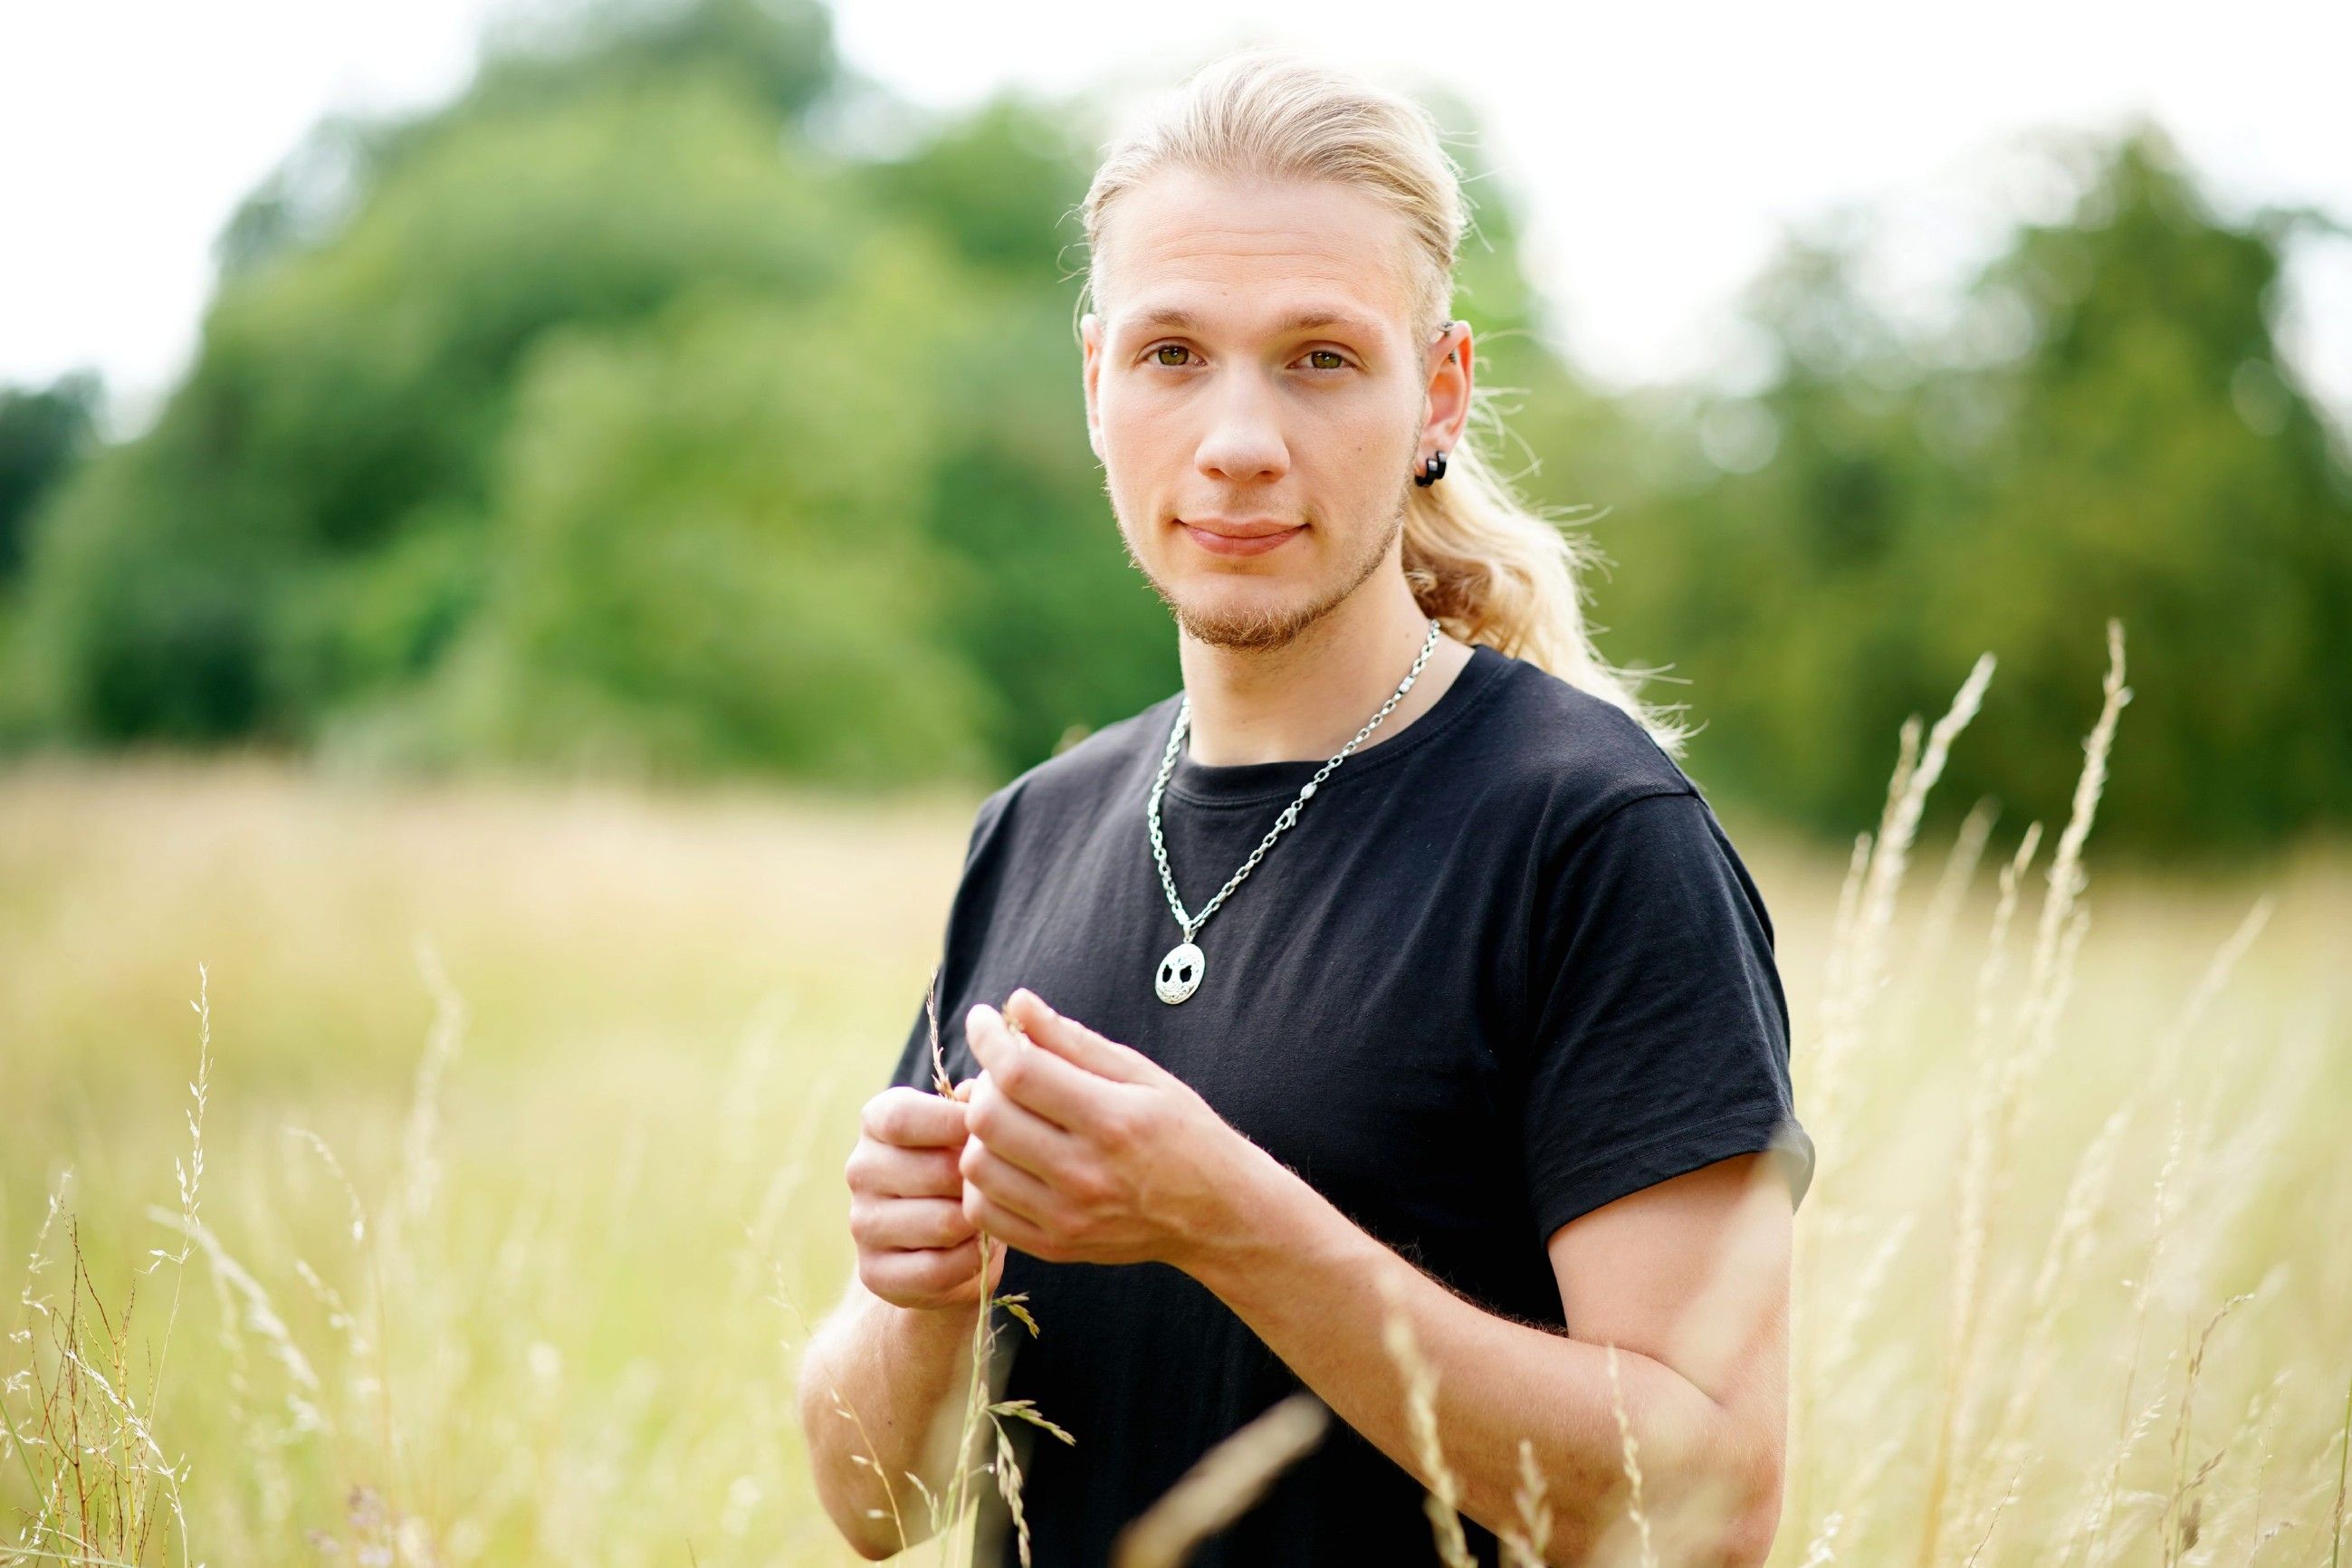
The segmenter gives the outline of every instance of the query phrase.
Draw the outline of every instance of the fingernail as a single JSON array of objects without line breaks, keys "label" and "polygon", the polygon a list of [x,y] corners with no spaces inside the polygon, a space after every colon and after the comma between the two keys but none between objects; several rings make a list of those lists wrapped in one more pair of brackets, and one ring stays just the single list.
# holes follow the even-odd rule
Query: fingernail
[{"label": "fingernail", "polygon": [[1014,997],[1026,996],[1029,1000],[1030,1004],[1042,1013],[1049,1016],[1057,1016],[1053,1008],[1032,990],[1025,986],[1018,988],[1013,994]]}]

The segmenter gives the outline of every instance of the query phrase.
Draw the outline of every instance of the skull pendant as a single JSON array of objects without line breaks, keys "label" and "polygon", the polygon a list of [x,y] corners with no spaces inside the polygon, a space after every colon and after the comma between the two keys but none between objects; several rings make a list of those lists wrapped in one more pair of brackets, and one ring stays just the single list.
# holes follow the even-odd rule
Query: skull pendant
[{"label": "skull pendant", "polygon": [[1181,1003],[1192,994],[1201,982],[1204,969],[1204,955],[1200,947],[1186,940],[1171,949],[1161,960],[1155,976],[1155,992],[1162,1002],[1172,1005]]}]

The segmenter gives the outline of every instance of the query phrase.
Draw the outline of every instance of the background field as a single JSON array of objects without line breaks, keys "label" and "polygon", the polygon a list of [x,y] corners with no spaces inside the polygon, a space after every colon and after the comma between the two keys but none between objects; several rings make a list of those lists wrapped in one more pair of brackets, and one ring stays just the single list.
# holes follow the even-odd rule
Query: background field
[{"label": "background field", "polygon": [[[116,1312],[132,1285],[152,1333],[183,1274],[148,1251],[174,1243],[204,982],[211,1039],[197,1208],[222,1257],[192,1258],[152,1426],[182,1481],[194,1555],[215,1563],[302,1561],[309,1532],[431,1548],[403,1562],[848,1563],[807,1489],[792,1395],[796,1347],[846,1278],[845,1157],[859,1102],[885,1079],[929,967],[972,801],[872,808],[814,794],[379,785],[259,760],[151,760],[23,768],[0,783],[0,1037],[6,1045],[0,1142],[6,1258],[27,1258],[52,1190],[65,1198],[27,1294],[63,1311],[68,1226],[89,1264],[89,1297]],[[1983,1562],[2046,1563],[2123,1456],[2099,1560],[2326,1563],[2352,1323],[2351,1175],[2339,1139],[2352,1077],[2342,935],[2352,917],[2352,869],[2318,853],[2267,881],[2091,878],[2076,981],[2023,1106],[1987,1234],[1983,1330],[1957,1375],[1945,1341],[1969,1085],[1967,1016],[1995,877],[2023,824],[2002,824],[1938,953],[1915,959],[1942,858],[1925,852],[1890,932],[1891,984],[1829,1098],[1819,996],[1843,868],[1730,821],[1775,914],[1799,1034],[1800,1110],[1823,1145],[1797,1310],[1808,1381],[1780,1557],[1796,1563],[1832,1514],[1838,1561],[1912,1560],[1947,1412],[1957,1421],[1942,1562],[1964,1562],[2012,1479],[2020,1487]],[[2206,967],[2266,897],[2266,921],[2161,1081],[2149,1076]],[[2181,1436],[2187,1352],[2220,1307],[2244,1293],[2210,1338]],[[2075,1170],[2104,1121],[2129,1101],[2104,1180]],[[2024,973],[2040,878],[2030,875],[2010,946],[2011,980]],[[2213,1556],[2163,1554],[2189,1505]],[[1989,1436],[2010,1404],[2014,1451]],[[0,1497],[26,1500],[13,1465]]]}]

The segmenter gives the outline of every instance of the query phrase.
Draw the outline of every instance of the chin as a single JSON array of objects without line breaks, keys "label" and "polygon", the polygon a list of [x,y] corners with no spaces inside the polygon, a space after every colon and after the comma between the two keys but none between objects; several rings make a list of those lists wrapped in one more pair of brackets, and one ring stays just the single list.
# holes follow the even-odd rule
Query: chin
[{"label": "chin", "polygon": [[1181,590],[1169,601],[1180,626],[1195,640],[1213,647],[1261,650],[1285,647],[1329,611],[1331,605],[1295,584],[1252,584],[1268,591]]}]

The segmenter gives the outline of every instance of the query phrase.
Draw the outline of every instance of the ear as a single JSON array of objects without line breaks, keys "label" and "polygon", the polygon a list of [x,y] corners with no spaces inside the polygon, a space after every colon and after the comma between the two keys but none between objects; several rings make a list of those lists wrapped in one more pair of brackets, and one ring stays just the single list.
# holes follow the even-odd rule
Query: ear
[{"label": "ear", "polygon": [[1097,313],[1088,311],[1081,318],[1082,377],[1089,444],[1098,460],[1104,456],[1098,416],[1098,386],[1103,348],[1103,325]]},{"label": "ear", "polygon": [[1422,453],[1433,449],[1453,453],[1459,448],[1470,412],[1474,378],[1474,347],[1469,323],[1456,319],[1429,342],[1425,367],[1427,411],[1415,453],[1416,465]]}]

